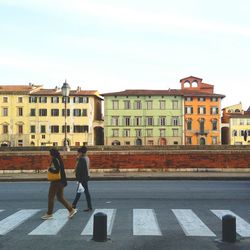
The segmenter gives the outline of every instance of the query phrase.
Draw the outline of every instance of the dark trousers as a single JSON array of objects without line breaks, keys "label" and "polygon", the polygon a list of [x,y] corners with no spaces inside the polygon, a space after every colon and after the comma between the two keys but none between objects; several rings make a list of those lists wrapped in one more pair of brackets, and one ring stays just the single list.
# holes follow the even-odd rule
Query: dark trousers
[{"label": "dark trousers", "polygon": [[64,192],[64,187],[61,181],[51,181],[50,184],[48,196],[48,209],[47,214],[51,215],[53,213],[54,203],[55,196],[57,196],[57,200],[61,203],[62,203],[64,207],[68,209],[69,213],[70,212],[72,211],[72,207],[69,202],[65,200],[63,192]]},{"label": "dark trousers", "polygon": [[[91,199],[90,194],[88,188],[88,182],[84,182],[82,183],[81,183],[85,190],[86,191],[84,191],[87,203],[87,207],[90,209],[92,209]],[[81,196],[81,193],[76,193],[75,199],[74,200],[72,204],[73,207],[76,207],[77,203],[79,200]]]}]

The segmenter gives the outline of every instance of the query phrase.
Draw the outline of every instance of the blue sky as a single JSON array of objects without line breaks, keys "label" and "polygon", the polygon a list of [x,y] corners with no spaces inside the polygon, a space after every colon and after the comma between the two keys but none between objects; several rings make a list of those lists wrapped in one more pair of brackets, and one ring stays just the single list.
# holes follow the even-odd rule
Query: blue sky
[{"label": "blue sky", "polygon": [[246,109],[250,104],[247,92],[250,92],[250,62],[250,0],[244,0],[150,0],[57,0],[0,0],[0,66],[1,84],[22,84],[35,83],[50,88],[61,86],[66,78],[72,88],[80,86],[84,89],[97,89],[102,93],[132,89],[157,89],[180,88],[179,79],[192,75],[202,78],[204,82],[215,85],[215,92],[227,95],[222,103],[223,107],[241,102]]}]

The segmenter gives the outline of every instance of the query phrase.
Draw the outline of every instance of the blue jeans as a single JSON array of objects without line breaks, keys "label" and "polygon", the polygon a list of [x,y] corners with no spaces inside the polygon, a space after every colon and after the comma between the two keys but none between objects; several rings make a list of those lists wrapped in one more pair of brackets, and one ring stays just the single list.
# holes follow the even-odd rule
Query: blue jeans
[{"label": "blue jeans", "polygon": [[[87,205],[88,209],[92,209],[91,199],[90,194],[88,188],[88,182],[86,181],[87,182],[83,182],[81,183],[85,190],[86,191],[84,191],[87,203]],[[81,193],[76,193],[75,199],[74,200],[72,204],[73,207],[77,207],[76,206],[81,196]]]}]

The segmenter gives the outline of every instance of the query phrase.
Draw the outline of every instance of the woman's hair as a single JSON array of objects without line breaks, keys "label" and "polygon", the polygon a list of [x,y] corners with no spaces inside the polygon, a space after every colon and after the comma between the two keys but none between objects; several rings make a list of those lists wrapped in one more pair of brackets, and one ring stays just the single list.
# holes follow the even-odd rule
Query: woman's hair
[{"label": "woman's hair", "polygon": [[85,154],[87,151],[87,147],[85,146],[83,146],[77,150],[80,154],[81,153]]},{"label": "woman's hair", "polygon": [[59,151],[56,149],[50,149],[49,151],[51,156],[55,157],[60,159],[61,157]]}]

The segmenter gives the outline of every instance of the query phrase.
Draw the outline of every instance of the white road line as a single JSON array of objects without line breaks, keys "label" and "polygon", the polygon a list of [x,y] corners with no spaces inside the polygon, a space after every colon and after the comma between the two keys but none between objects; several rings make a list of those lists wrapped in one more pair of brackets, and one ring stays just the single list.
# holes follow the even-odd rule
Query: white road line
[{"label": "white road line", "polygon": [[94,215],[95,214],[100,212],[106,214],[107,216],[107,235],[111,235],[112,230],[115,216],[116,214],[116,209],[95,209],[95,210],[91,216],[87,224],[81,234],[82,235],[93,235],[93,231]]},{"label": "white road line", "polygon": [[25,221],[31,217],[39,211],[41,210],[39,209],[23,209],[25,210],[21,210],[7,217],[1,221],[0,222],[0,235],[4,235],[11,231],[12,230],[17,227]]},{"label": "white road line", "polygon": [[36,228],[31,232],[30,231],[29,235],[56,235],[63,227],[68,221],[69,220],[68,216],[68,212],[69,213],[67,209],[60,209],[55,213],[53,215],[53,219],[47,220],[45,221]]},{"label": "white road line", "polygon": [[148,235],[161,236],[162,234],[156,217],[155,213],[153,209],[133,209],[133,235],[143,236],[144,235]]},{"label": "white road line", "polygon": [[222,217],[225,215],[231,215],[236,217],[236,231],[240,236],[245,237],[250,237],[250,224],[243,219],[232,212],[233,211],[227,210],[211,210],[214,214],[222,220]]},{"label": "white road line", "polygon": [[172,210],[176,217],[186,236],[216,236],[198,217],[191,209],[172,209]]},{"label": "white road line", "polygon": [[0,212],[3,212],[5,210],[0,210]]}]

